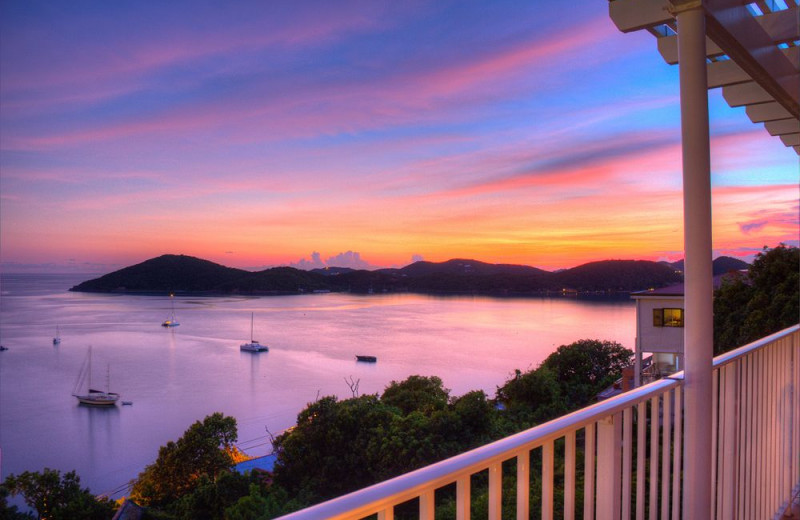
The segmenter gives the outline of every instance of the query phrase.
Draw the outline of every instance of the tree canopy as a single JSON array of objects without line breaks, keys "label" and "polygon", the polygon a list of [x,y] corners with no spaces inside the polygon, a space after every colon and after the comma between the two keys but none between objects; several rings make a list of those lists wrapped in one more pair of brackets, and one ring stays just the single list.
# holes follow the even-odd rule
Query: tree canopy
[{"label": "tree canopy", "polygon": [[237,440],[237,430],[235,417],[227,417],[220,413],[214,413],[202,421],[198,421],[189,427],[181,438],[160,448],[157,460],[152,464],[148,465],[133,483],[131,497],[139,503],[148,506],[161,506],[172,503],[192,491],[200,478],[204,476],[213,480],[222,472],[230,469],[233,465],[231,458],[227,452]]},{"label": "tree canopy", "polygon": [[7,491],[0,492],[3,497],[2,510],[3,518],[26,518],[27,516],[17,512],[15,508],[10,508],[5,505],[5,494],[9,492],[15,496],[21,493],[27,505],[37,511],[39,517],[51,520],[107,520],[114,514],[115,504],[104,498],[96,498],[88,489],[80,487],[80,479],[74,470],[63,475],[57,470],[46,468],[41,472],[24,472],[17,476],[12,474],[7,477],[2,485]]},{"label": "tree canopy", "polygon": [[549,420],[589,404],[595,400],[598,393],[609,386],[621,376],[622,369],[630,364],[633,352],[616,342],[585,339],[566,345],[562,345],[545,359],[537,368],[524,372],[516,370],[514,376],[503,385],[497,389],[497,400],[508,408],[518,423],[518,427],[527,426]]},{"label": "tree canopy", "polygon": [[756,257],[745,275],[727,277],[715,293],[714,304],[714,333],[715,353],[719,354],[746,344],[800,322],[800,250],[796,247],[781,245],[771,249],[766,247]]}]

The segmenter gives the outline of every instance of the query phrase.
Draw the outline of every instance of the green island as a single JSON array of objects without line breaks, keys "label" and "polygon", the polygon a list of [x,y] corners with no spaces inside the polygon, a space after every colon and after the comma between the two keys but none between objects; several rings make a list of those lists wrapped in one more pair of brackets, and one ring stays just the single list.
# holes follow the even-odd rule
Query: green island
[{"label": "green island", "polygon": [[[588,263],[569,269],[551,272],[524,265],[492,264],[472,260],[454,259],[439,263],[420,261],[398,269],[356,270],[344,268],[330,268],[307,271],[288,267],[277,267],[256,272],[228,267],[205,260],[185,255],[163,255],[144,262],[118,270],[95,279],[84,281],[70,290],[82,292],[112,292],[154,294],[217,294],[280,295],[325,292],[379,293],[392,292],[412,292],[450,294],[523,295],[577,293],[624,293],[654,287],[661,287],[682,281],[682,261],[674,264],[637,260],[608,260]],[[719,257],[714,262],[715,274],[748,268],[748,263],[729,257]]]}]

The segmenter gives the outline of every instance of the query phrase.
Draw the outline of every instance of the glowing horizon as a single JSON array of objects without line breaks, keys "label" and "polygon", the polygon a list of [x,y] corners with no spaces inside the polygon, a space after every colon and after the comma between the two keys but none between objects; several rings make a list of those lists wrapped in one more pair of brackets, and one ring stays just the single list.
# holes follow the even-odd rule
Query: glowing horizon
[{"label": "glowing horizon", "polygon": [[[312,266],[337,261],[348,267],[398,267],[420,258],[437,262],[455,258],[528,265],[551,270],[614,258],[675,261],[683,256],[678,70],[662,61],[649,35],[619,33],[608,18],[606,1],[587,0],[544,11],[533,2],[463,3],[300,2],[292,7],[251,1],[227,8],[201,2],[128,6],[102,3],[65,7],[5,1],[0,8],[0,271],[107,272],[163,254],[188,254],[232,267],[255,269],[279,265]],[[710,91],[714,246],[717,254],[749,258],[765,246],[798,245],[798,163],[797,154]]]}]

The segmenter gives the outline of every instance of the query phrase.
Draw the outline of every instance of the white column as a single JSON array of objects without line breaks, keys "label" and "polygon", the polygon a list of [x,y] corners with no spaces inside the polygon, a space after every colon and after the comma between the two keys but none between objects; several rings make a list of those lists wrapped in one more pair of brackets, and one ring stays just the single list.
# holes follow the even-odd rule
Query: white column
[{"label": "white column", "polygon": [[684,518],[699,520],[708,518],[711,512],[712,412],[713,303],[709,137],[709,126],[704,12],[699,2],[692,2],[677,13],[682,135],[685,269],[685,318],[684,339],[685,361],[685,404],[684,503]]}]

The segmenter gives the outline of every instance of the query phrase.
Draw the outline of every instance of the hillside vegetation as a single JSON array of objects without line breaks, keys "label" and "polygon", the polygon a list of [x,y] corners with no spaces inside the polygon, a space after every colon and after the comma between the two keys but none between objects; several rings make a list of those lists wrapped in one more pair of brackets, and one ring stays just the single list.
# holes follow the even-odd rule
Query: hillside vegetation
[{"label": "hillside vegetation", "polygon": [[472,260],[456,259],[439,263],[420,261],[399,269],[359,270],[333,268],[324,270],[305,271],[289,267],[280,267],[254,272],[232,268],[186,255],[165,255],[80,283],[71,291],[88,292],[227,294],[297,294],[306,292],[323,291],[366,293],[391,292],[460,293],[499,295],[519,295],[561,292],[626,292],[667,285],[681,281],[681,274],[667,264],[647,261],[611,260],[590,263],[559,272],[550,272],[524,265],[492,264]]}]

